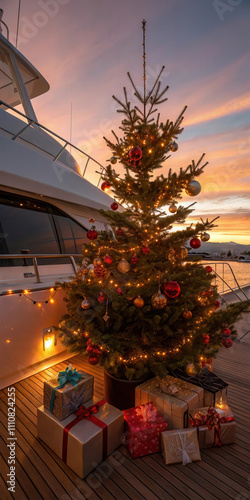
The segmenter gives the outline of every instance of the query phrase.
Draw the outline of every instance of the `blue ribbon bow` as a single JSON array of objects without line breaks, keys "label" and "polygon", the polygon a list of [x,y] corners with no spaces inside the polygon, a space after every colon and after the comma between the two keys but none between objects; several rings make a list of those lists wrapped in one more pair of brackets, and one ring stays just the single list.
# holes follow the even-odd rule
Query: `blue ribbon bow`
[{"label": "blue ribbon bow", "polygon": [[58,388],[62,388],[67,382],[71,383],[74,387],[76,386],[79,379],[82,378],[82,374],[78,373],[75,368],[73,370],[72,365],[70,365],[63,371],[59,372],[57,379],[59,381],[59,385],[57,387],[53,388],[51,396],[50,404],[50,408],[49,409],[51,413],[53,413],[53,409],[55,397],[55,393]]}]

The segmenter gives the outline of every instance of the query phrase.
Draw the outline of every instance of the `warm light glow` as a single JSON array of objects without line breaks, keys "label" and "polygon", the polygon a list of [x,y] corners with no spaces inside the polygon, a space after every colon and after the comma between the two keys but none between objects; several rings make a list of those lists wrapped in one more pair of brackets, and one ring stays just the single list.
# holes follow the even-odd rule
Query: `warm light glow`
[{"label": "warm light glow", "polygon": [[6,341],[6,343],[10,343],[11,342],[8,338]]},{"label": "warm light glow", "polygon": [[55,302],[53,298],[52,297],[49,301],[50,303],[54,303]]},{"label": "warm light glow", "polygon": [[37,306],[40,307],[42,307],[42,304],[39,302],[37,302]]},{"label": "warm light glow", "polygon": [[53,341],[52,337],[46,337],[44,341],[44,343],[45,349],[49,349],[52,345]]},{"label": "warm light glow", "polygon": [[11,288],[10,290],[9,288],[8,293],[11,294],[12,292]]},{"label": "warm light glow", "polygon": [[54,288],[50,288],[50,292],[54,292]]},{"label": "warm light glow", "polygon": [[26,295],[30,293],[29,290],[24,290],[23,294],[24,293]]}]

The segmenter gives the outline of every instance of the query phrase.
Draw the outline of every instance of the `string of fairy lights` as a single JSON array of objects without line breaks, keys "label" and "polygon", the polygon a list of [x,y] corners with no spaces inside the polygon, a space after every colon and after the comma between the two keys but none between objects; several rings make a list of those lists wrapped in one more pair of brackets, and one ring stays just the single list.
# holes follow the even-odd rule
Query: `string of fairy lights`
[{"label": "string of fairy lights", "polygon": [[[22,292],[21,290],[18,294],[20,298],[22,296],[24,297],[35,305],[40,308],[44,304],[51,304],[55,303],[55,302],[54,298],[58,290],[59,289],[54,288],[50,288],[50,290],[49,290],[51,293],[49,297],[45,300],[41,301],[42,300],[35,300],[29,296],[31,293],[35,293],[39,291],[38,290],[30,291],[32,290],[24,289]],[[13,290],[9,289],[8,291],[8,295],[10,295],[14,294]]]}]

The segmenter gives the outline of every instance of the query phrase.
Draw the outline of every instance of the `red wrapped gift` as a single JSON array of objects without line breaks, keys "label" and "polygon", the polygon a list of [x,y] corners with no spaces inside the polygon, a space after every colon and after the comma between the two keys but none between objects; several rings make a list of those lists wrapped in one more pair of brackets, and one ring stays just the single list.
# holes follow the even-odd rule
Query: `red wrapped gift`
[{"label": "red wrapped gift", "polygon": [[159,452],[161,451],[161,432],[167,431],[167,424],[158,413],[152,402],[150,402],[124,411],[125,427],[127,431],[126,438],[126,444],[133,458],[135,458],[146,455]]},{"label": "red wrapped gift", "polygon": [[198,427],[198,433],[199,439],[200,449],[206,448],[212,446],[216,446],[220,447],[224,444],[229,444],[235,442],[236,426],[235,420],[232,414],[228,417],[224,416],[221,417],[219,413],[214,408],[210,407],[208,408],[204,408],[200,410],[196,410],[196,414],[192,415],[190,413],[190,422],[193,427]]}]

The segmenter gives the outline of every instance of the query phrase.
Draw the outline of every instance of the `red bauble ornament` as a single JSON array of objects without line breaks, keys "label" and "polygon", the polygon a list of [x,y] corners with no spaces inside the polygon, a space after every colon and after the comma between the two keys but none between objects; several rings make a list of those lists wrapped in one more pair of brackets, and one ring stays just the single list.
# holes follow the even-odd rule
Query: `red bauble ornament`
[{"label": "red bauble ornament", "polygon": [[119,205],[115,202],[114,201],[111,205],[111,209],[113,210],[117,210]]},{"label": "red bauble ornament", "polygon": [[226,328],[222,330],[221,335],[224,337],[230,337],[231,335],[231,330],[227,328]]},{"label": "red bauble ornament", "polygon": [[122,228],[118,228],[116,232],[118,236],[119,236],[123,235],[123,231]]},{"label": "red bauble ornament", "polygon": [[231,339],[229,338],[225,338],[222,340],[222,344],[225,348],[229,348],[231,347],[233,343]]},{"label": "red bauble ornament", "polygon": [[104,294],[101,292],[100,293],[98,296],[98,301],[99,303],[103,303],[106,302],[106,298]]},{"label": "red bauble ornament", "polygon": [[142,151],[139,147],[136,147],[132,148],[129,152],[129,156],[131,160],[136,161],[140,160],[142,156]]},{"label": "red bauble ornament", "polygon": [[88,231],[87,234],[87,238],[91,240],[93,240],[97,238],[97,232],[93,229],[92,229]]},{"label": "red bauble ornament", "polygon": [[86,346],[90,346],[92,343],[91,339],[88,339],[86,344],[88,345]]},{"label": "red bauble ornament", "polygon": [[203,338],[204,344],[208,344],[210,341],[210,336],[206,334],[203,334]]},{"label": "red bauble ornament", "polygon": [[92,345],[88,345],[86,349],[89,354],[92,354],[93,352],[93,346]]},{"label": "red bauble ornament", "polygon": [[134,167],[139,167],[141,165],[141,161],[140,160],[134,161],[131,160],[130,162],[132,163]]},{"label": "red bauble ornament", "polygon": [[164,294],[171,298],[177,298],[179,295],[181,290],[179,285],[177,282],[173,281],[171,281],[163,283],[162,288]]},{"label": "red bauble ornament", "polygon": [[101,188],[104,192],[110,188],[111,186],[112,185],[108,182],[106,181],[101,184]]},{"label": "red bauble ornament", "polygon": [[89,354],[88,359],[89,364],[94,365],[98,364],[99,360],[99,357],[98,356],[94,356],[90,355]]},{"label": "red bauble ornament", "polygon": [[94,345],[93,348],[92,352],[93,356],[100,357],[102,354],[102,352],[100,348],[98,347],[100,346]]},{"label": "red bauble ornament", "polygon": [[113,260],[111,256],[107,255],[104,257],[104,262],[109,265],[111,264]]},{"label": "red bauble ornament", "polygon": [[221,304],[219,300],[215,300],[214,304],[215,308],[219,308]]},{"label": "red bauble ornament", "polygon": [[147,255],[150,251],[150,250],[148,246],[143,246],[141,250],[144,255]]},{"label": "red bauble ornament", "polygon": [[135,254],[134,254],[131,259],[131,263],[134,264],[136,264],[138,261],[138,256]]},{"label": "red bauble ornament", "polygon": [[95,277],[100,278],[101,278],[105,277],[106,273],[106,269],[101,265],[99,265],[94,268],[94,273]]},{"label": "red bauble ornament", "polygon": [[206,360],[206,364],[211,364],[213,360],[211,359],[213,358],[207,358]]},{"label": "red bauble ornament", "polygon": [[208,273],[212,272],[213,270],[214,269],[210,266],[206,266],[205,268]]},{"label": "red bauble ornament", "polygon": [[118,295],[123,295],[123,293],[124,293],[120,287],[118,287],[117,290]]},{"label": "red bauble ornament", "polygon": [[191,248],[196,249],[200,248],[201,244],[201,240],[198,238],[192,238],[189,243],[191,247]]}]

